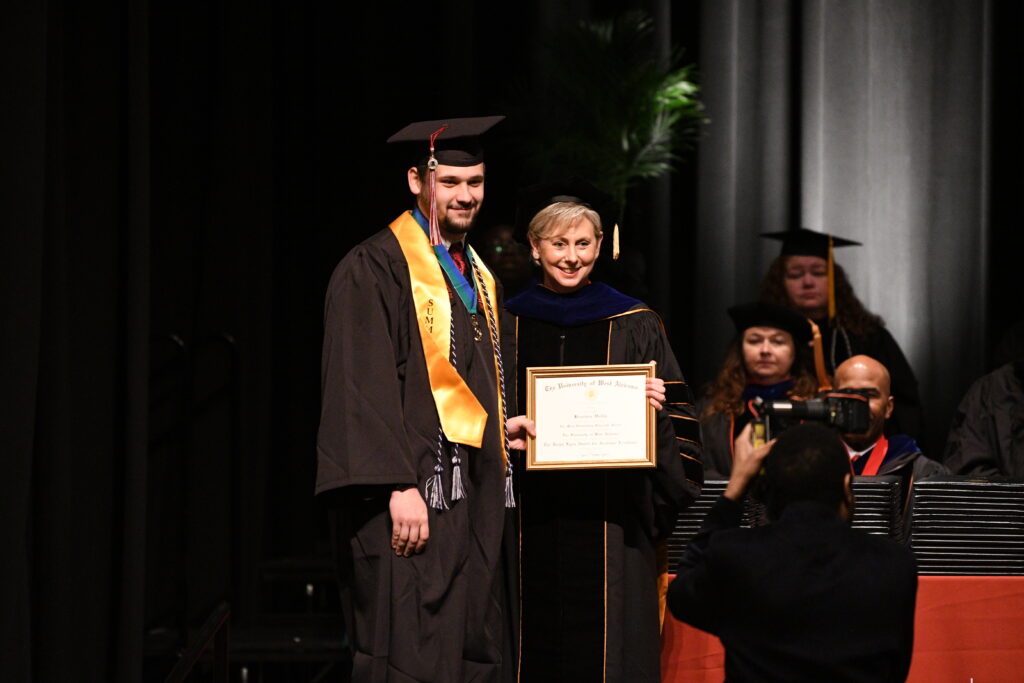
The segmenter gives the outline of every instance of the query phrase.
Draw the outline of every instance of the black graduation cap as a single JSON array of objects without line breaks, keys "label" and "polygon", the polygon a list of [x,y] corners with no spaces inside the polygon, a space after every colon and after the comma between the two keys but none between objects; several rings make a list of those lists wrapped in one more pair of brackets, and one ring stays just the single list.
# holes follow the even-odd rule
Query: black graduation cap
[{"label": "black graduation cap", "polygon": [[783,241],[780,256],[792,255],[801,256],[815,256],[826,260],[828,265],[828,317],[830,321],[836,317],[835,279],[834,268],[833,249],[837,247],[852,246],[861,246],[859,242],[824,233],[813,231],[806,228],[798,228],[785,231],[772,233],[762,233],[761,237]]},{"label": "black graduation cap", "polygon": [[829,245],[829,237],[833,248],[848,246],[860,246],[862,243],[825,233],[815,231],[805,228],[798,228],[780,232],[762,233],[761,237],[769,239],[779,240],[783,243],[780,255],[797,255],[816,256],[821,258],[828,259]]},{"label": "black graduation cap", "polygon": [[416,122],[406,126],[388,138],[387,143],[418,143],[415,153],[416,165],[424,165],[429,158],[431,136],[440,131],[435,140],[435,157],[440,164],[463,167],[472,166],[483,162],[483,152],[479,138],[506,117],[501,115],[491,116],[455,118]]},{"label": "black graduation cap", "polygon": [[732,318],[738,334],[742,335],[745,330],[751,327],[771,327],[785,330],[792,335],[797,346],[805,345],[812,339],[812,331],[809,321],[805,317],[786,307],[772,303],[760,302],[752,302],[733,306],[728,309],[728,314]]},{"label": "black graduation cap", "polygon": [[573,177],[562,180],[534,185],[520,189],[517,204],[516,227],[521,234],[526,235],[530,222],[541,210],[555,203],[566,202],[583,204],[597,212],[600,218],[602,230],[606,230],[617,222],[617,206],[611,196],[603,192],[584,179],[577,177]]},{"label": "black graduation cap", "polygon": [[[597,212],[600,218],[602,232],[606,232],[610,229],[616,232],[619,212],[618,205],[610,195],[602,191],[583,178],[574,176],[565,179],[529,186],[519,191],[515,224],[517,233],[522,236],[525,242],[531,220],[542,210],[555,203],[566,202],[576,203],[585,205]],[[613,258],[618,258],[617,233],[613,238]]]}]

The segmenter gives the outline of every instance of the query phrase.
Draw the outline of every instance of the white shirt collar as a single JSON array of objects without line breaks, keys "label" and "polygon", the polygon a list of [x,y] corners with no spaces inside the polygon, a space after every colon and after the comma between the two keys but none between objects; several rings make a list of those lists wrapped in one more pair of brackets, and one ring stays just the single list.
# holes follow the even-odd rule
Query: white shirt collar
[{"label": "white shirt collar", "polygon": [[861,450],[854,450],[843,440],[843,444],[847,451],[849,457],[851,461],[858,457],[862,456],[871,452],[877,444],[877,440],[866,448]]}]

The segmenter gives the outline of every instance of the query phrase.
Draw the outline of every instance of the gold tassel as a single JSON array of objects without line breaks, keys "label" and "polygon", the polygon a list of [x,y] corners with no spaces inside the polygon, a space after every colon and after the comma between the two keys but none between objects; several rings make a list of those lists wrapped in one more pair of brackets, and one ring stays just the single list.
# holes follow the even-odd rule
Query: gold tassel
[{"label": "gold tassel", "polygon": [[616,222],[613,229],[613,239],[612,256],[613,260],[618,260],[620,253],[619,226]]},{"label": "gold tassel", "polygon": [[824,391],[832,390],[832,381],[826,370],[824,357],[822,337],[819,326],[812,320],[807,319],[812,329],[815,366],[816,373],[819,385],[819,392]]}]

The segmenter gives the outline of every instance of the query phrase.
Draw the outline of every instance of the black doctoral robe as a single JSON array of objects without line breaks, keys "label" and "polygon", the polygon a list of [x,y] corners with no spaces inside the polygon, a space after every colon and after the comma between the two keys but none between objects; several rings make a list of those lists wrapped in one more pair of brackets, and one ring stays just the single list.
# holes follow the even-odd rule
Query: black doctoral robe
[{"label": "black doctoral robe", "polygon": [[[887,438],[887,447],[881,464],[876,474],[880,476],[887,475],[900,475],[907,479],[903,490],[909,494],[910,482],[933,476],[950,474],[949,470],[943,465],[923,455],[915,440],[906,435],[894,435]],[[866,465],[880,444],[876,443],[871,449],[863,454],[852,463],[853,474],[863,476]]]},{"label": "black doctoral robe", "polygon": [[[513,518],[504,506],[504,466],[500,437],[494,355],[485,323],[483,339],[475,342],[468,312],[457,300],[452,303],[458,371],[488,413],[482,449],[469,448],[461,467],[467,497],[442,512],[428,507],[430,537],[422,554],[397,558],[391,548],[390,493],[397,486],[417,486],[422,493],[436,463],[439,421],[431,392],[412,296],[408,266],[392,230],[383,230],[352,250],[335,270],[327,292],[322,370],[322,410],[318,441],[317,493],[333,491],[340,504],[341,530],[338,550],[351,556],[341,563],[342,583],[351,606],[346,616],[355,641],[353,681],[413,682],[505,681],[514,679],[513,624],[502,543],[506,522],[511,530]],[[451,463],[445,456],[443,478],[446,501],[451,501]]]},{"label": "black doctoral robe", "polygon": [[599,283],[569,295],[559,295],[538,286],[508,302],[508,310],[519,315],[505,319],[516,340],[519,413],[524,413],[526,367],[657,362],[657,374],[667,382],[666,406],[657,417],[657,469],[572,470],[521,472],[519,479],[521,538],[521,681],[659,681],[660,628],[658,543],[671,532],[678,511],[698,496],[702,480],[699,458],[700,436],[692,399],[656,314],[638,303]]},{"label": "black doctoral robe", "polygon": [[760,397],[766,401],[788,397],[792,392],[795,381],[789,379],[769,385],[747,384],[742,395],[744,410],[739,416],[728,413],[713,413],[704,417],[705,411],[710,402],[710,396],[702,396],[697,405],[697,411],[700,416],[703,445],[701,455],[704,465],[705,480],[727,480],[731,472],[735,439],[753,417],[749,410],[748,402],[755,397]]},{"label": "black doctoral robe", "polygon": [[953,473],[989,477],[1006,476],[1019,478],[1024,476],[1024,360],[1006,364],[975,381],[963,398],[957,409],[946,445],[945,463]]}]

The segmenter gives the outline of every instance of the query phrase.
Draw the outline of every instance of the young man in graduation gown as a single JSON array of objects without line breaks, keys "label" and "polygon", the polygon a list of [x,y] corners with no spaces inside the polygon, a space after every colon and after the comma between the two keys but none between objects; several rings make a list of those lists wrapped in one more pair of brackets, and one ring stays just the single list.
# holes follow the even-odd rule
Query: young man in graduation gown
[{"label": "young man in graduation gown", "polygon": [[[725,680],[806,682],[837,681],[880,683],[906,680],[911,661],[917,581],[915,560],[909,549],[889,539],[851,528],[853,496],[848,458],[836,433],[821,424],[805,423],[786,430],[776,441],[755,449],[750,445],[751,425],[741,431],[729,484],[708,514],[698,535],[689,543],[668,592],[668,604],[675,618],[720,637],[725,649]],[[744,497],[755,478],[760,478],[757,497],[765,502],[771,523],[757,528],[740,529]]]},{"label": "young man in graduation gown", "polygon": [[886,475],[899,475],[905,478],[904,492],[908,495],[912,481],[930,476],[950,473],[943,465],[924,456],[913,437],[903,434],[885,435],[885,423],[893,416],[895,404],[890,391],[890,378],[886,367],[870,356],[858,355],[845,360],[836,370],[834,381],[838,391],[853,390],[864,392],[869,402],[870,418],[868,430],[862,434],[843,434],[841,438],[850,457],[853,474],[861,476]]},{"label": "young man in graduation gown", "polygon": [[418,145],[418,163],[406,171],[415,206],[351,251],[334,271],[326,296],[322,371],[322,410],[318,441],[317,493],[333,496],[340,510],[339,552],[347,625],[354,641],[353,681],[448,682],[513,680],[512,624],[502,547],[512,496],[504,417],[502,364],[498,339],[499,294],[494,279],[464,240],[484,199],[484,165],[478,137],[504,117],[426,121],[408,126],[388,140]]}]

